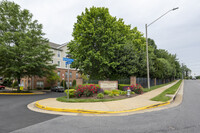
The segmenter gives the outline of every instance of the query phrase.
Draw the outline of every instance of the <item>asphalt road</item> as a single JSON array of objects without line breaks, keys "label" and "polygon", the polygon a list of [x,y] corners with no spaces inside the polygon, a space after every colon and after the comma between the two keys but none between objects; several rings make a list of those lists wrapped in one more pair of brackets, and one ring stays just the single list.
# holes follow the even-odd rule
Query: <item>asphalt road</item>
[{"label": "asphalt road", "polygon": [[[109,116],[105,117],[79,116],[60,116],[48,115],[37,113],[31,112],[26,109],[24,103],[17,105],[11,105],[16,107],[4,109],[6,111],[17,108],[16,111],[21,115],[17,116],[8,114],[1,111],[4,115],[7,115],[7,119],[1,115],[0,120],[3,118],[3,123],[1,120],[0,128],[4,127],[4,132],[12,130],[5,130],[9,128],[9,123],[4,121],[8,119],[13,119],[17,124],[17,126],[12,123],[10,124],[16,128],[20,129],[13,132],[18,133],[64,133],[103,133],[101,132],[110,133],[163,133],[199,133],[200,131],[200,81],[198,80],[185,81],[184,87],[184,91],[183,102],[179,106],[159,111],[145,113],[141,114],[137,114],[126,116]],[[25,107],[20,110],[23,112],[18,111],[18,106]],[[21,128],[29,125],[33,125],[25,128]],[[5,103],[9,100],[6,98]],[[29,100],[30,102],[35,100]],[[12,101],[7,103],[13,103]],[[28,124],[24,122],[29,122]],[[26,114],[25,116],[22,114]],[[37,120],[41,118],[41,120]],[[26,119],[30,119],[29,121]],[[38,124],[34,124],[38,122]],[[26,98],[23,99],[26,100]]]},{"label": "asphalt road", "polygon": [[27,109],[27,104],[28,104],[34,101],[50,97],[57,97],[65,94],[61,93],[48,93],[44,95],[39,95],[21,96],[0,96],[0,133],[6,133],[22,128],[35,124],[41,122],[57,117],[59,116],[57,115],[51,115],[40,113],[34,112]]}]

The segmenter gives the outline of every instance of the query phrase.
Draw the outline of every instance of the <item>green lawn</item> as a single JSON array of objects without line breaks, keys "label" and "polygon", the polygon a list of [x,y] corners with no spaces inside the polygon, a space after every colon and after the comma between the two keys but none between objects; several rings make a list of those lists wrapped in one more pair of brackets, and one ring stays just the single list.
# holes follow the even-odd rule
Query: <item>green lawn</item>
[{"label": "green lawn", "polygon": [[150,89],[146,88],[143,88],[144,93],[145,92],[148,92],[158,88],[160,88],[169,84],[173,83],[175,81],[170,82],[165,84],[163,84],[150,87]]},{"label": "green lawn", "polygon": [[61,97],[59,97],[58,96],[57,101],[66,102],[75,102],[73,103],[80,102],[104,102],[111,101],[122,100],[120,99],[71,99],[73,98],[67,99],[67,97],[65,96]]},{"label": "green lawn", "polygon": [[168,94],[175,94],[175,93],[179,87],[182,82],[182,80],[181,80],[174,85],[169,88],[157,96],[151,99],[151,100],[156,101],[160,101],[165,102],[171,99],[172,98],[165,95]]}]

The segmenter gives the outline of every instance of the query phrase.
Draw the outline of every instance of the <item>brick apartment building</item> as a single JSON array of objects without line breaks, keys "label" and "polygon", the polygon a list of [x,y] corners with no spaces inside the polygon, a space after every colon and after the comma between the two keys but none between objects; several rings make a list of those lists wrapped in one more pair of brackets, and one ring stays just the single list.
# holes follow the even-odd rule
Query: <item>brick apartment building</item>
[{"label": "brick apartment building", "polygon": [[[54,55],[51,62],[53,64],[57,64],[56,71],[56,72],[60,77],[60,81],[56,81],[58,82],[54,85],[56,86],[60,86],[60,82],[63,80],[67,81],[66,82],[67,85],[68,83],[68,66],[69,66],[69,85],[72,86],[72,84],[73,80],[77,80],[80,79],[81,76],[80,73],[76,72],[78,71],[70,67],[70,66],[71,65],[66,66],[65,63],[65,61],[63,61],[63,57],[66,57],[67,47],[67,43],[66,43],[62,45],[57,44],[50,42],[49,44],[51,48],[50,51],[51,51],[55,54]],[[28,88],[32,89],[41,88],[50,87],[50,84],[47,82],[46,77],[41,78],[37,77],[31,77],[27,78],[23,78],[21,79],[21,83],[24,87],[24,89],[28,89]]]}]

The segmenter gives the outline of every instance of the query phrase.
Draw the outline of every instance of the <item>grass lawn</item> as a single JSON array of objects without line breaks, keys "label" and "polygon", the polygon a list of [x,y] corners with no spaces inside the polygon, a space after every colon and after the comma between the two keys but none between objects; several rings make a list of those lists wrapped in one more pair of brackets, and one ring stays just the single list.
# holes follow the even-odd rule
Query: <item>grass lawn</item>
[{"label": "grass lawn", "polygon": [[65,96],[61,97],[59,97],[58,96],[57,101],[66,102],[75,102],[73,103],[80,102],[104,102],[111,101],[122,100],[120,99],[73,99],[75,98],[71,99],[73,98],[67,99],[67,97]]},{"label": "grass lawn", "polygon": [[175,93],[179,87],[182,82],[182,80],[181,80],[174,85],[169,88],[157,96],[151,99],[151,100],[156,101],[160,101],[165,102],[171,99],[171,97],[165,95],[168,94],[175,94]]},{"label": "grass lawn", "polygon": [[146,88],[143,88],[144,93],[145,92],[148,92],[158,88],[160,88],[169,84],[173,83],[175,81],[170,82],[165,84],[163,84],[150,87],[150,89]]}]

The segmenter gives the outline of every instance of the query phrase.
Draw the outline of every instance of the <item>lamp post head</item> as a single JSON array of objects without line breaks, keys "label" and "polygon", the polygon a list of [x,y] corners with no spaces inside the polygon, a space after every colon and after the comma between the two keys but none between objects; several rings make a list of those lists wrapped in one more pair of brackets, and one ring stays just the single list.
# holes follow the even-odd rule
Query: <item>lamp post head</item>
[{"label": "lamp post head", "polygon": [[179,7],[175,7],[177,8],[173,8],[172,11],[179,9]]}]

